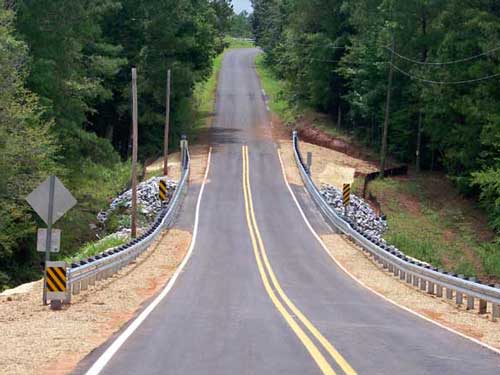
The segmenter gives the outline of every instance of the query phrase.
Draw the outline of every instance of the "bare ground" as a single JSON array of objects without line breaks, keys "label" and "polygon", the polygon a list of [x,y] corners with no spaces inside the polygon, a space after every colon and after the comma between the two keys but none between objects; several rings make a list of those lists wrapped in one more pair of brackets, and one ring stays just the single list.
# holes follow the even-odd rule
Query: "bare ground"
[{"label": "bare ground", "polygon": [[[481,341],[493,347],[500,349],[500,337],[499,322],[491,322],[491,311],[484,315],[478,315],[476,310],[465,310],[465,304],[461,307],[456,306],[453,302],[427,294],[401,281],[385,270],[360,248],[348,240],[345,236],[337,234],[328,234],[321,236],[334,259],[358,280],[367,287],[381,294],[391,301],[407,308],[443,325],[471,337]],[[280,141],[280,150],[284,163],[285,173],[290,184],[303,185],[297,170],[290,142]],[[313,174],[320,175],[321,168],[315,172],[314,163],[321,165],[328,163],[334,163],[335,158],[329,158],[332,150],[324,149],[323,151],[313,154]],[[357,164],[350,161],[350,157],[346,156],[338,161],[340,166],[350,165],[355,169]],[[306,152],[308,145],[301,142],[302,153]],[[322,158],[328,158],[328,160],[317,160]],[[332,176],[333,181],[336,176]],[[318,184],[318,179],[314,182]]]},{"label": "bare ground", "polygon": [[[300,142],[299,147],[304,158],[308,151],[312,153],[312,158],[311,175],[316,185],[319,186],[322,184],[331,184],[341,189],[343,183],[352,183],[353,178],[356,173],[366,174],[377,171],[377,168],[370,162],[347,155],[338,151],[305,142]],[[293,157],[292,141],[282,140],[279,143],[281,150],[289,156]],[[293,166],[294,170],[297,167]]]},{"label": "bare ground", "polygon": [[[96,286],[72,298],[72,304],[61,311],[52,311],[41,303],[42,280],[0,297],[0,328],[2,343],[0,354],[0,373],[5,375],[48,374],[66,374],[71,372],[79,361],[104,342],[117,331],[128,321],[135,316],[143,304],[166,284],[184,257],[191,240],[191,233],[181,230],[173,229],[166,232],[135,262],[107,280],[97,283]],[[206,167],[207,157],[207,146],[191,147],[192,159],[192,170],[190,182],[199,183]]]}]

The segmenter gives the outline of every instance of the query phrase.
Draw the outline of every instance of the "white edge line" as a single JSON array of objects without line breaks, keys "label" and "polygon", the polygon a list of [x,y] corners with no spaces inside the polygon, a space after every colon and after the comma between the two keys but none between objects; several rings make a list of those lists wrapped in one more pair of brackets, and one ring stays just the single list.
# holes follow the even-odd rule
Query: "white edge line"
[{"label": "white edge line", "polygon": [[86,373],[86,375],[98,375],[124,343],[145,320],[149,315],[168,294],[172,288],[178,277],[187,263],[193,251],[196,241],[198,230],[200,205],[210,167],[211,153],[211,147],[209,150],[206,169],[203,182],[198,196],[195,214],[195,220],[193,230],[193,236],[187,253],[183,260],[169,281],[161,292],[119,336],[115,340],[89,369]]},{"label": "white edge line", "polygon": [[277,149],[279,160],[280,162],[285,183],[303,219],[311,232],[323,249],[336,264],[339,268],[355,281],[362,286],[386,301],[412,314],[459,336],[469,340],[479,345],[492,351],[497,354],[500,354],[500,350],[479,340],[464,334],[454,329],[433,320],[398,303],[373,289],[357,278],[342,265],[332,254],[321,238],[311,225],[300,205],[287,180],[285,170],[280,151],[281,150]]}]

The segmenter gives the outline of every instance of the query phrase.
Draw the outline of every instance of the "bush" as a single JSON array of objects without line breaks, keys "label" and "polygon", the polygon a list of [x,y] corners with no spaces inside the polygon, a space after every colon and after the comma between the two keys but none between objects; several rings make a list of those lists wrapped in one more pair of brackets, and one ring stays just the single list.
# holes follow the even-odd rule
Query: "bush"
[{"label": "bush", "polygon": [[478,172],[472,174],[473,178],[472,182],[474,185],[478,185],[481,190],[480,195],[480,199],[483,205],[489,214],[490,222],[493,229],[498,233],[500,233],[500,166],[494,167]]}]

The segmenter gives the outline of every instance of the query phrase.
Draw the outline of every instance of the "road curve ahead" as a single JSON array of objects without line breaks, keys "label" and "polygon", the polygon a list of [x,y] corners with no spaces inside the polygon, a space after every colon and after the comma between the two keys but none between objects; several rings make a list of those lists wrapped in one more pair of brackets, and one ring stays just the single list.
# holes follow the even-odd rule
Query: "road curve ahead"
[{"label": "road curve ahead", "polygon": [[[258,49],[241,49],[227,52],[223,62],[217,94],[217,111],[212,130],[212,155],[208,177],[201,200],[198,232],[192,255],[170,292],[116,351],[110,351],[111,342],[88,357],[79,367],[78,373],[84,373],[90,368],[93,374],[212,374],[216,375],[259,374],[496,374],[500,374],[500,357],[484,348],[393,306],[361,287],[335,266],[306,225],[292,198],[284,181],[276,148],[270,134],[269,119],[253,61]],[[317,213],[308,197],[302,193],[299,199],[316,230],[320,232],[330,230]],[[188,202],[177,225],[184,225],[192,215],[194,197],[188,196]],[[100,357],[100,367],[93,366]]]}]

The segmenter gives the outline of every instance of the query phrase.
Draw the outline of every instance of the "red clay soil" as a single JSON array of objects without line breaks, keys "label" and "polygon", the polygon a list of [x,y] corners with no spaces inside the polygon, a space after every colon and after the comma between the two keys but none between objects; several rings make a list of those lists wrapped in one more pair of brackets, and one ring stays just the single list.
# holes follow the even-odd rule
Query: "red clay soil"
[{"label": "red clay soil", "polygon": [[311,126],[303,126],[298,129],[298,134],[301,140],[310,143],[327,148],[335,150],[356,158],[363,158],[362,154],[359,150],[343,140],[339,139],[327,134],[321,130],[318,129]]}]

